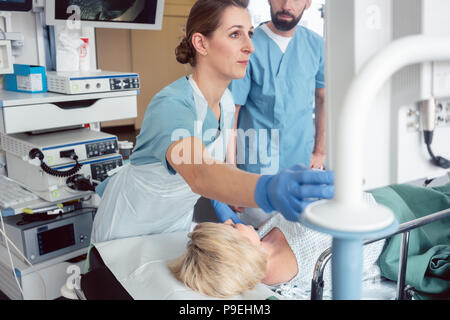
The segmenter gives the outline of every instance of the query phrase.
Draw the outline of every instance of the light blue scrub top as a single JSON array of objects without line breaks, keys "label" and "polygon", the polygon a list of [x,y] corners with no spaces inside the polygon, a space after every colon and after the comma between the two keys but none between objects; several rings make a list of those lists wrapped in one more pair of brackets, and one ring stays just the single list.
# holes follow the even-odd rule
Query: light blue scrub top
[{"label": "light blue scrub top", "polygon": [[[176,174],[175,170],[169,164],[166,159],[166,151],[172,143],[172,133],[178,129],[183,129],[187,134],[177,139],[195,136],[194,125],[197,119],[193,91],[192,87],[186,77],[182,77],[166,87],[156,94],[149,104],[144,115],[143,124],[140,132],[136,139],[136,145],[130,158],[131,165],[141,165],[161,162],[170,174]],[[221,110],[220,125],[212,110],[208,107],[202,128],[202,140],[206,147],[217,138],[205,133],[205,132],[212,129],[216,130],[224,130],[223,109],[221,104]],[[96,192],[101,196],[109,180],[109,178],[96,187]]]},{"label": "light blue scrub top", "polygon": [[[303,164],[308,167],[314,145],[314,130],[313,115],[315,100],[315,88],[324,88],[324,44],[321,36],[299,25],[284,54],[279,47],[260,27],[256,28],[252,40],[256,51],[251,55],[245,78],[231,81],[230,87],[236,104],[244,106],[240,109],[238,121],[238,128],[245,131],[252,128],[256,130],[258,138],[251,147],[251,140],[247,137],[245,141],[245,164],[240,164],[244,159],[239,160],[239,148],[238,152],[238,167],[244,170],[257,173],[276,173],[264,171],[268,168],[276,168],[276,162],[271,154],[279,151],[279,160],[278,171],[289,167],[295,164]],[[279,129],[279,144],[278,149],[274,142],[268,143],[266,150],[259,150],[259,129],[268,129],[268,137],[271,137],[271,129]],[[257,151],[257,164],[250,163],[249,153],[252,149]],[[265,156],[261,162],[261,154]]]}]

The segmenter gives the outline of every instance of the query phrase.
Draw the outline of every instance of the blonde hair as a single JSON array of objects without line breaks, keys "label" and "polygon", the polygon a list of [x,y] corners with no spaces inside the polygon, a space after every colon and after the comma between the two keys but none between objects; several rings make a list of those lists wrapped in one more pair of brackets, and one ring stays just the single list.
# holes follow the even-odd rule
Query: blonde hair
[{"label": "blonde hair", "polygon": [[169,263],[169,268],[175,277],[180,281],[193,290],[205,295],[220,298],[231,297],[252,289],[265,277],[267,265],[267,254],[260,248],[255,246],[250,240],[224,224],[205,222],[197,225],[189,235],[190,239],[187,245],[187,249],[183,256]]}]

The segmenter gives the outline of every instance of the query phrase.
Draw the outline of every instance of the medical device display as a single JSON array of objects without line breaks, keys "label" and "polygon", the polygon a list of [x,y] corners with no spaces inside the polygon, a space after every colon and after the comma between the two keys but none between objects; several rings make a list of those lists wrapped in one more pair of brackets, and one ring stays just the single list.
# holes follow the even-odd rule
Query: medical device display
[{"label": "medical device display", "polygon": [[48,91],[66,94],[78,94],[127,90],[137,90],[140,88],[139,75],[135,73],[127,73],[107,71],[93,71],[65,72],[47,71],[47,87]]},{"label": "medical device display", "polygon": [[31,10],[32,6],[32,0],[3,0],[1,1],[0,2],[0,11],[27,11]]},{"label": "medical device display", "polygon": [[75,24],[79,23],[84,27],[116,28],[137,29],[160,30],[162,26],[163,13],[164,7],[164,0],[136,0],[104,1],[100,0],[96,1],[66,0],[46,0],[45,12],[47,25],[64,24]]},{"label": "medical device display", "polygon": [[[94,209],[80,209],[70,213],[55,215],[46,215],[45,219],[33,221],[26,219],[26,214],[10,216],[4,218],[5,232],[10,239],[32,263],[37,263],[83,248],[88,247],[90,243],[90,237],[94,213]],[[4,245],[5,238],[1,237],[2,244]]]},{"label": "medical device display", "polygon": [[79,160],[84,160],[96,157],[118,153],[118,144],[117,137],[113,135],[85,128],[79,128],[70,130],[32,135],[26,133],[12,134],[10,135],[2,134],[2,139],[3,149],[7,152],[25,160],[31,159],[30,153],[33,149],[37,149],[42,153],[44,162],[49,166],[54,166],[76,162],[70,157],[75,154]]}]

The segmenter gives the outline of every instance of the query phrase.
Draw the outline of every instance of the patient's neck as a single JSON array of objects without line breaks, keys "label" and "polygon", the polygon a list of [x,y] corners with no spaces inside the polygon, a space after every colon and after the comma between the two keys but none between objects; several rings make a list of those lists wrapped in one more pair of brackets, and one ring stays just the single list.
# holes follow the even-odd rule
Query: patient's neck
[{"label": "patient's neck", "polygon": [[261,243],[262,247],[264,248],[268,255],[267,269],[266,276],[262,281],[264,283],[268,285],[273,285],[289,281],[297,274],[298,268],[296,258],[287,241],[280,229],[274,227],[267,235],[262,238]]}]

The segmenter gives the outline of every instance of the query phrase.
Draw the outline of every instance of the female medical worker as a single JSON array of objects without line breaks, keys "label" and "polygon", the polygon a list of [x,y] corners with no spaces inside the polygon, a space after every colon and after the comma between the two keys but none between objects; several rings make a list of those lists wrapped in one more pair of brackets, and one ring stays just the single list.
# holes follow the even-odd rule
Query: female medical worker
[{"label": "female medical worker", "polygon": [[263,208],[266,212],[279,211],[287,218],[295,221],[308,203],[302,198],[329,198],[333,196],[333,174],[329,172],[314,172],[298,166],[286,170],[272,176],[263,176],[245,172],[224,163],[227,143],[233,123],[235,107],[233,99],[227,87],[232,79],[243,78],[250,55],[254,50],[251,40],[253,29],[247,8],[248,0],[198,0],[192,8],[186,26],[186,35],[176,50],[177,61],[191,64],[194,68],[193,75],[180,78],[160,91],[149,104],[130,164],[125,166],[108,181],[95,217],[91,239],[92,243],[139,235],[189,230],[192,221],[194,205],[201,195],[226,203],[241,206]]}]

